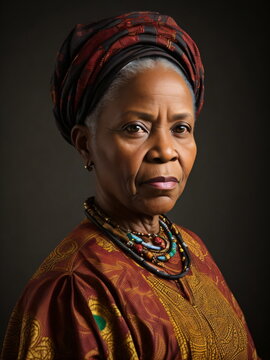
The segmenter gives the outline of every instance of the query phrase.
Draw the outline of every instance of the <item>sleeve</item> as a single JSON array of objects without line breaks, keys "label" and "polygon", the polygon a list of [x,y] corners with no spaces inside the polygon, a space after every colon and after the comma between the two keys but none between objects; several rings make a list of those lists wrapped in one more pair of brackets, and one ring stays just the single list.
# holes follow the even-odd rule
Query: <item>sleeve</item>
[{"label": "sleeve", "polygon": [[74,273],[48,276],[30,281],[11,315],[2,350],[2,360],[25,360],[44,359],[48,360],[69,359],[75,360],[86,359],[137,359],[136,350],[126,323],[112,296],[106,287],[97,277],[89,275],[85,278]]}]

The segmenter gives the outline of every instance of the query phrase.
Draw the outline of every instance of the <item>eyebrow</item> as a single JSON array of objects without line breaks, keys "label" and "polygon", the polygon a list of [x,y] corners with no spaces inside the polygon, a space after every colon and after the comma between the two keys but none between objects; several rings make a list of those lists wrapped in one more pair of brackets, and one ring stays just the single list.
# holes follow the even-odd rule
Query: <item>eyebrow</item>
[{"label": "eyebrow", "polygon": [[[151,114],[145,112],[139,111],[130,110],[128,111],[127,111],[122,114],[123,116],[130,115],[135,115],[143,119],[150,121],[154,120],[155,117]],[[182,113],[174,114],[172,117],[172,121],[179,120],[183,120],[189,117],[191,117],[191,114],[186,112]]]},{"label": "eyebrow", "polygon": [[146,120],[149,120],[150,121],[154,119],[154,116],[151,114],[140,111],[139,111],[130,110],[125,112],[121,115],[124,116],[131,115],[135,115]]}]

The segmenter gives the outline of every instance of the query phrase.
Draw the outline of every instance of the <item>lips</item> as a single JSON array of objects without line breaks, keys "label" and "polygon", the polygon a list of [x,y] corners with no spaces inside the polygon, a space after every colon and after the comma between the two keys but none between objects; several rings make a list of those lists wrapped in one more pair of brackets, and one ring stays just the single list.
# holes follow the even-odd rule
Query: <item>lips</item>
[{"label": "lips", "polygon": [[159,176],[161,177],[156,177],[148,180],[142,183],[158,189],[169,190],[175,188],[179,182],[177,178],[173,177],[169,177]]},{"label": "lips", "polygon": [[158,176],[160,177],[156,177],[148,180],[143,183],[147,183],[160,182],[177,182],[178,184],[178,179],[174,177],[170,177]]}]

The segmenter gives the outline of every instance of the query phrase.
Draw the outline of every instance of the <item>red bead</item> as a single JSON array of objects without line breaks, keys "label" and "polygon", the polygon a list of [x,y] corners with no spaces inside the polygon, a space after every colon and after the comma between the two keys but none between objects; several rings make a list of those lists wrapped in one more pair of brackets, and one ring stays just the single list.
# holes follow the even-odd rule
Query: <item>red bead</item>
[{"label": "red bead", "polygon": [[157,245],[161,245],[163,242],[163,240],[159,237],[157,236],[153,238],[153,243]]},{"label": "red bead", "polygon": [[134,247],[137,251],[138,253],[142,253],[143,249],[143,246],[140,244],[135,244]]}]

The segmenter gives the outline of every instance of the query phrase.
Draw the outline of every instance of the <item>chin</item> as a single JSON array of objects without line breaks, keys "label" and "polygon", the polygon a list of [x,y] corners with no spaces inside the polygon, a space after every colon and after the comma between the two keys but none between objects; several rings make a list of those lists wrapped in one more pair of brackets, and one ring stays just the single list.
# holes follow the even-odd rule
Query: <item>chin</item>
[{"label": "chin", "polygon": [[141,205],[141,211],[149,215],[158,215],[166,213],[172,210],[176,203],[177,199],[172,198],[168,196],[159,196],[154,198],[142,200]]}]

